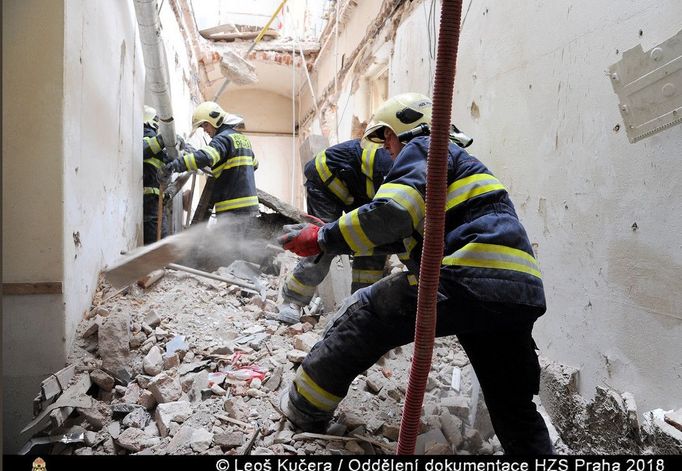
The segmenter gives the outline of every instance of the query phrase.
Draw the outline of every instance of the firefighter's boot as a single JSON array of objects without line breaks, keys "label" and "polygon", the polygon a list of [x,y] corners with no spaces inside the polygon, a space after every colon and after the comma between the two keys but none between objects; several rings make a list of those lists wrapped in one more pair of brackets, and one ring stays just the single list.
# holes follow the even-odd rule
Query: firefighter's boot
[{"label": "firefighter's boot", "polygon": [[301,312],[302,308],[298,304],[292,303],[285,303],[279,307],[279,313],[276,319],[282,322],[288,324],[295,324],[300,322]]},{"label": "firefighter's boot", "polygon": [[305,432],[318,433],[325,433],[332,418],[333,412],[322,411],[314,408],[303,398],[296,392],[296,386],[292,384],[282,392],[279,398],[279,408],[281,413],[294,425]]}]

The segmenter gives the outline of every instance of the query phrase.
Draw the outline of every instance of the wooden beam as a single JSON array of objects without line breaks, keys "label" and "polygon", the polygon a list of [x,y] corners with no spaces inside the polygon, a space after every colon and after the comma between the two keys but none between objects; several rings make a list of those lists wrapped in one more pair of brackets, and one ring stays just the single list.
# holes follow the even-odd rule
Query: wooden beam
[{"label": "wooden beam", "polygon": [[2,292],[6,295],[28,295],[51,294],[61,294],[63,293],[61,281],[57,282],[36,282],[14,283],[2,283]]}]

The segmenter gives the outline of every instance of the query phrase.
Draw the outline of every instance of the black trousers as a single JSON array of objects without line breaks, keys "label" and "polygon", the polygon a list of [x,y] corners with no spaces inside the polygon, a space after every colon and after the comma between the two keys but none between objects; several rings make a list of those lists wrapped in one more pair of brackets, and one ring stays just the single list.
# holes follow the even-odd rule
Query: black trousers
[{"label": "black trousers", "polygon": [[[495,431],[507,454],[549,454],[553,452],[547,429],[532,400],[534,395],[538,393],[540,369],[532,335],[533,323],[540,313],[517,305],[503,305],[467,300],[453,300],[443,297],[438,301],[436,336],[456,335],[469,358],[480,383]],[[303,371],[322,389],[335,396],[344,397],[353,379],[371,366],[389,350],[412,342],[414,338],[416,307],[416,285],[411,287],[404,272],[385,278],[368,288],[358,291],[346,301],[329,325],[322,340],[316,344],[302,364]],[[294,392],[291,397],[297,407],[319,416],[313,405]]]},{"label": "black trousers", "polygon": [[[144,244],[146,245],[157,241],[158,203],[158,195],[143,195],[143,222]],[[165,201],[162,217],[162,223],[161,238],[168,236],[169,231],[168,222],[168,218],[166,214]]]}]

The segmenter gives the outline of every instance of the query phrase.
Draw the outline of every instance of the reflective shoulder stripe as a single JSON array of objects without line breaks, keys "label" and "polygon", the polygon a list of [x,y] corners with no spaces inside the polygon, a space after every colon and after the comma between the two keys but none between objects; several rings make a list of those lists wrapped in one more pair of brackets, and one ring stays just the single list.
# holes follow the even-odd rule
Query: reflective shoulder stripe
[{"label": "reflective shoulder stripe", "polygon": [[143,192],[144,195],[156,195],[158,196],[160,192],[159,188],[149,187],[144,187]]},{"label": "reflective shoulder stripe", "polygon": [[306,297],[313,295],[316,288],[316,286],[310,286],[303,283],[293,275],[287,280],[286,285],[287,289],[294,292]]},{"label": "reflective shoulder stripe", "polygon": [[408,282],[410,286],[416,286],[418,285],[418,281],[416,276],[412,274],[408,274],[407,277]]},{"label": "reflective shoulder stripe", "polygon": [[352,269],[352,281],[356,283],[372,284],[382,279],[383,277],[383,270],[362,270]]},{"label": "reflective shoulder stripe", "polygon": [[362,163],[361,161],[362,172],[367,178],[366,185],[366,189],[367,195],[370,199],[374,197],[375,193],[374,188],[373,176],[374,172],[374,167],[375,155],[378,147],[372,145],[370,149],[363,149],[362,156]]},{"label": "reflective shoulder stripe", "polygon": [[183,158],[185,165],[188,170],[198,170],[198,168],[195,157],[193,153],[189,153],[191,154],[185,154],[184,153]]},{"label": "reflective shoulder stripe", "polygon": [[220,160],[220,154],[218,150],[211,146],[206,146],[201,149],[201,150],[208,154],[211,159],[211,166],[215,166]]},{"label": "reflective shoulder stripe", "polygon": [[469,243],[452,254],[444,257],[442,261],[443,265],[452,265],[494,269],[511,270],[526,273],[541,278],[539,266],[535,258],[522,250],[500,245],[479,243]]},{"label": "reflective shoulder stripe", "polygon": [[482,194],[498,190],[507,190],[497,178],[489,174],[475,174],[470,176],[457,180],[448,186],[448,196],[446,204],[446,211],[455,207],[463,202]]},{"label": "reflective shoulder stripe", "polygon": [[144,139],[150,147],[151,151],[155,154],[159,153],[162,149],[158,141],[157,137],[144,137]]},{"label": "reflective shoulder stripe", "polygon": [[148,158],[150,159],[145,159],[143,162],[151,165],[158,169],[163,167],[164,165],[162,161],[158,159],[154,158]]},{"label": "reflective shoulder stripe", "polygon": [[325,151],[320,151],[315,158],[315,165],[317,172],[325,186],[338,198],[346,205],[350,205],[354,200],[349,191],[345,183],[336,177],[334,177],[327,165],[326,160],[326,155]]},{"label": "reflective shoulder stripe", "polygon": [[241,208],[254,206],[258,206],[259,202],[257,196],[250,196],[246,197],[243,197],[221,201],[216,203],[214,207],[216,212],[222,212]]},{"label": "reflective shoulder stripe", "polygon": [[358,208],[340,217],[338,221],[339,228],[345,241],[355,254],[362,255],[371,255],[374,246],[364,232],[359,221]]},{"label": "reflective shoulder stripe", "polygon": [[322,182],[326,183],[332,176],[332,174],[327,165],[326,160],[326,155],[325,151],[320,151],[315,158],[315,166],[318,173],[322,181]]},{"label": "reflective shoulder stripe", "polygon": [[425,211],[425,204],[421,193],[411,186],[394,183],[384,183],[379,189],[374,199],[383,198],[387,198],[393,200],[408,211],[412,220],[413,229],[418,228],[424,217]]},{"label": "reflective shoulder stripe", "polygon": [[300,367],[294,380],[297,392],[302,396],[316,408],[325,411],[330,411],[335,409],[342,399],[342,398],[332,394],[326,391],[313,381],[307,373]]}]

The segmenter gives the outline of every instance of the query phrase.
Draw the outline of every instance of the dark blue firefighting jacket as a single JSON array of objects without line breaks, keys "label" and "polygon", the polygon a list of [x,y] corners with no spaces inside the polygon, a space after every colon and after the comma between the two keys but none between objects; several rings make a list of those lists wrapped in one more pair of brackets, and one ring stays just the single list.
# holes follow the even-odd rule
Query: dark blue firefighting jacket
[{"label": "dark blue firefighting jacket", "polygon": [[184,161],[188,171],[197,170],[206,166],[211,167],[212,173],[216,180],[213,189],[213,202],[216,213],[251,208],[257,210],[259,204],[254,174],[257,163],[251,144],[248,138],[227,125],[222,125],[208,145],[195,152],[184,155]]},{"label": "dark blue firefighting jacket", "polygon": [[318,153],[315,158],[305,164],[304,173],[308,180],[321,184],[334,194],[344,206],[356,208],[371,201],[393,163],[390,154],[384,149],[376,146],[366,149],[362,149],[359,138],[332,146]]},{"label": "dark blue firefighting jacket", "polygon": [[[540,270],[524,228],[520,222],[505,187],[482,163],[455,144],[450,144],[449,148],[444,253],[441,268],[441,288],[448,297],[463,297],[485,301],[517,304],[545,308],[545,299]],[[350,253],[363,254],[404,252],[404,261],[412,274],[418,275],[422,246],[425,209],[427,155],[429,142],[429,137],[418,137],[409,142],[398,155],[384,183],[377,192],[372,202],[342,216],[339,220],[324,226],[317,237],[322,249],[330,253]]]},{"label": "dark blue firefighting jacket", "polygon": [[168,156],[164,150],[164,146],[163,141],[154,128],[145,123],[143,134],[143,179],[144,195],[159,195],[159,179],[157,170],[163,167],[168,160]]}]

